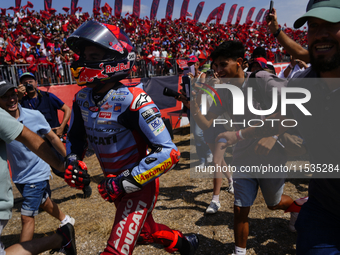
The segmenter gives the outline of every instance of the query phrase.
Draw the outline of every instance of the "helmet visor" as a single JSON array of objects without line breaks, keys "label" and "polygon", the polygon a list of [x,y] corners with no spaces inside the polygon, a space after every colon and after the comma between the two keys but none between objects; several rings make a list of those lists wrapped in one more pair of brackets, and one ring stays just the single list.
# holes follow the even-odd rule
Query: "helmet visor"
[{"label": "helmet visor", "polygon": [[103,47],[104,49],[108,49],[112,50],[117,51],[123,54],[124,50],[122,46],[114,34],[105,26],[98,22],[90,20],[86,22],[79,27],[75,32],[71,34],[67,40],[67,44],[72,50],[78,54],[83,46],[82,42],[84,39],[88,41],[96,44]]}]

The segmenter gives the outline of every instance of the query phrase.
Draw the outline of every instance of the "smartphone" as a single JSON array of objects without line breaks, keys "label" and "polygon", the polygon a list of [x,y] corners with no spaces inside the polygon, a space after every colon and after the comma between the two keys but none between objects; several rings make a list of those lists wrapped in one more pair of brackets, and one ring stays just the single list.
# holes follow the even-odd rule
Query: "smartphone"
[{"label": "smartphone", "polygon": [[186,75],[182,76],[182,78],[183,88],[186,94],[187,99],[190,100],[190,77]]},{"label": "smartphone", "polygon": [[273,9],[274,2],[273,1],[273,0],[270,1],[269,13],[272,13]]}]

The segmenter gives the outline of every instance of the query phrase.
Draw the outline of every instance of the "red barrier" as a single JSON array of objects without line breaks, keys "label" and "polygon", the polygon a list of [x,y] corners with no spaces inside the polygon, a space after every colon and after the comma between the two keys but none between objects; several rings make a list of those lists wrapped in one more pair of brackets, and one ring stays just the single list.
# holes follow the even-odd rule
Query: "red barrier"
[{"label": "red barrier", "polygon": [[[62,100],[65,104],[71,108],[72,108],[73,100],[75,95],[81,88],[80,86],[76,85],[56,85],[54,86],[45,86],[39,87],[40,90],[45,91],[52,93]],[[176,107],[169,108],[161,110],[161,113],[163,117],[168,118],[172,118],[173,122],[172,123],[176,124],[178,118],[174,117],[175,116],[170,117],[167,113],[180,110],[182,106],[181,102],[177,101]],[[125,79],[121,81],[124,84],[137,84],[139,83],[141,79],[139,78],[136,78],[132,79]],[[64,115],[62,111],[58,111],[59,122],[60,121],[61,122]],[[178,83],[180,84],[181,78],[180,78]],[[178,90],[179,92],[179,87]]]}]

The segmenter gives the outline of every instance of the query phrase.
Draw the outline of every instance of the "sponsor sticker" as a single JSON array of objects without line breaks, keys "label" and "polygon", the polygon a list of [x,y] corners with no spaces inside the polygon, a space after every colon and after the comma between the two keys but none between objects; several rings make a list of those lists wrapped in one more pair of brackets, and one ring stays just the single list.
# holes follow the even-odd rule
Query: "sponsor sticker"
[{"label": "sponsor sticker", "polygon": [[151,169],[140,174],[134,177],[138,183],[143,184],[169,170],[173,165],[171,158],[168,158],[168,159],[152,168]]},{"label": "sponsor sticker", "polygon": [[113,96],[112,99],[112,101],[124,101],[126,97],[124,96]]},{"label": "sponsor sticker", "polygon": [[115,103],[114,106],[114,112],[121,112],[121,104],[119,103]]},{"label": "sponsor sticker", "polygon": [[88,108],[89,108],[89,103],[90,102],[86,101],[83,103],[83,107]]},{"label": "sponsor sticker", "polygon": [[165,127],[164,122],[160,127],[153,131],[154,135],[157,136],[163,131],[164,131]]},{"label": "sponsor sticker", "polygon": [[95,112],[99,111],[99,108],[97,106],[93,106],[89,108],[90,111]]},{"label": "sponsor sticker", "polygon": [[154,131],[160,127],[163,123],[162,119],[158,117],[149,124],[148,125],[151,131]]},{"label": "sponsor sticker", "polygon": [[154,108],[151,108],[141,113],[142,117],[145,119],[147,119],[154,114],[158,112],[159,112],[157,108],[156,107],[152,107]]},{"label": "sponsor sticker", "polygon": [[99,120],[98,119],[97,124],[101,124],[110,125],[114,124],[114,121],[107,121],[103,120]]},{"label": "sponsor sticker", "polygon": [[112,115],[112,113],[110,112],[100,112],[99,114],[99,118],[110,119]]},{"label": "sponsor sticker", "polygon": [[86,99],[87,97],[88,96],[84,93],[78,93],[78,98],[81,99]]},{"label": "sponsor sticker", "polygon": [[86,122],[88,122],[88,116],[82,116],[83,120]]},{"label": "sponsor sticker", "polygon": [[128,60],[130,61],[135,60],[135,54],[136,53],[132,52],[128,54]]},{"label": "sponsor sticker", "polygon": [[112,108],[112,105],[109,105],[109,103],[107,101],[106,104],[102,105],[101,108],[101,109],[108,110],[110,108]]},{"label": "sponsor sticker", "polygon": [[90,113],[86,110],[81,109],[81,112],[82,116],[88,116],[88,113]]},{"label": "sponsor sticker", "polygon": [[161,117],[161,114],[157,114],[153,116],[147,120],[146,119],[146,123],[149,123],[156,119],[156,118]]},{"label": "sponsor sticker", "polygon": [[116,92],[112,94],[114,95],[128,95],[129,93],[130,92],[122,91],[120,92]]},{"label": "sponsor sticker", "polygon": [[136,97],[132,104],[131,108],[133,109],[137,109],[141,107],[141,106],[146,104],[152,102],[152,100],[149,95],[146,94],[146,93],[142,93]]}]

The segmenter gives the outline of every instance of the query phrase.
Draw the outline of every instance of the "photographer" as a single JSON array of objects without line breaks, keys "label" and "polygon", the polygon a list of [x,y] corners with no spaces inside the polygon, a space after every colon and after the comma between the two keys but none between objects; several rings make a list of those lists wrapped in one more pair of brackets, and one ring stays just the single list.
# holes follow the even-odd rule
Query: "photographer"
[{"label": "photographer", "polygon": [[[188,88],[185,87],[185,84],[182,83],[183,88],[180,90],[181,94],[175,98],[183,103],[185,107],[186,112],[190,121],[191,130],[194,135],[196,150],[199,160],[199,167],[202,168],[207,164],[212,163],[213,157],[211,151],[208,146],[204,139],[203,131],[196,123],[194,119],[190,119],[190,97],[187,96],[188,90],[195,90],[198,94],[200,90],[196,87],[202,87],[202,84],[205,80],[206,74],[200,71],[199,70],[200,63],[196,56],[191,56],[188,61],[188,66],[194,66],[194,74],[190,72],[188,73],[188,77],[190,77],[190,80]],[[198,105],[201,105],[200,96],[197,96],[196,99]],[[182,80],[187,76],[183,76]],[[189,87],[193,84],[192,88]]]},{"label": "photographer", "polygon": [[[24,72],[19,78],[20,84],[18,87],[18,97],[21,105],[25,108],[31,109],[38,110],[42,113],[49,124],[58,137],[61,138],[65,135],[67,131],[66,127],[71,115],[71,109],[62,101],[58,97],[51,93],[42,91],[38,89],[37,90],[38,84],[37,80],[33,73],[28,72]],[[90,197],[92,192],[90,186],[87,186],[83,189],[84,193],[84,197]],[[58,109],[64,112],[62,123],[59,123],[58,116]],[[64,174],[53,168],[52,167],[53,172],[59,177],[64,178]],[[58,153],[56,152],[59,157],[63,157]]]}]

